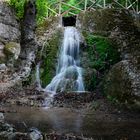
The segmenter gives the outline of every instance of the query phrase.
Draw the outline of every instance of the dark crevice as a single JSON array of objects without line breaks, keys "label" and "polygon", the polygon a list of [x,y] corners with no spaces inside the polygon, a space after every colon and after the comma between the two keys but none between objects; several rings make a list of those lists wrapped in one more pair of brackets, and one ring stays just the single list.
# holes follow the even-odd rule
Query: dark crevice
[{"label": "dark crevice", "polygon": [[69,26],[75,26],[76,24],[76,16],[72,16],[68,17],[62,17],[62,22],[64,27]]}]

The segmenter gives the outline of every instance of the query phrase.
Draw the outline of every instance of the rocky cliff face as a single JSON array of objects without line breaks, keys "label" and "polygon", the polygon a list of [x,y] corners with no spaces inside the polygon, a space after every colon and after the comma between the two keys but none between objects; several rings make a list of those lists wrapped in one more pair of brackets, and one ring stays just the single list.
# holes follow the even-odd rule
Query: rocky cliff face
[{"label": "rocky cliff face", "polygon": [[[20,51],[19,52],[20,48],[20,33],[21,35],[20,30],[20,28],[13,11],[12,10],[6,3],[2,2],[0,2],[0,63],[7,62],[7,60],[13,59],[17,59]],[[11,55],[10,59],[9,57],[9,52]],[[16,51],[17,50],[19,51]]]},{"label": "rocky cliff face", "polygon": [[[27,4],[25,8],[25,15],[24,17],[22,26],[20,28],[20,25],[16,19],[14,11],[4,2],[2,0],[0,3],[0,93],[4,93],[15,90],[20,89],[22,85],[22,81],[28,77],[31,71],[31,67],[32,63],[34,60],[35,56],[35,52],[37,44],[35,41],[35,37],[34,33],[35,27],[35,4],[30,1]],[[22,34],[22,40],[24,40],[25,41],[21,41],[21,32]],[[29,10],[28,6],[29,7],[31,8]],[[30,10],[30,13],[27,11]],[[28,19],[29,17],[30,19],[29,21]],[[27,21],[27,19],[28,20],[28,24]]]},{"label": "rocky cliff face", "polygon": [[110,69],[109,74],[106,75],[104,86],[104,91],[106,95],[110,97],[110,98],[120,102],[126,103],[127,106],[131,105],[135,105],[139,106],[140,104],[140,64],[140,38],[139,40],[140,33],[138,28],[135,24],[131,14],[126,10],[104,9],[106,10],[100,10],[91,12],[91,11],[84,14],[79,15],[78,20],[78,27],[83,31],[84,31],[95,34],[96,35],[101,35],[110,39],[114,42],[115,46],[120,54],[121,61],[116,64]]},{"label": "rocky cliff face", "polygon": [[14,69],[13,64],[14,66],[15,60],[16,62],[19,56],[21,47],[20,44],[20,35],[21,35],[19,23],[18,23],[14,14],[14,12],[5,2],[1,1],[0,4],[0,84],[0,92],[2,92],[5,87],[9,86],[9,83],[5,84],[2,83],[5,82],[10,78],[10,74],[8,73],[13,73]]}]

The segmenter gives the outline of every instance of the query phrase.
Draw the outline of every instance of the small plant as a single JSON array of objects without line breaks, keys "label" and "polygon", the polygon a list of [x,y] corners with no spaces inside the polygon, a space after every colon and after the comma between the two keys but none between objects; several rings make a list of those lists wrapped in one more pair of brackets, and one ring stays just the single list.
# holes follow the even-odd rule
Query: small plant
[{"label": "small plant", "polygon": [[107,95],[107,99],[113,103],[118,104],[119,104],[119,102],[117,98],[118,97],[114,97],[110,95]]}]

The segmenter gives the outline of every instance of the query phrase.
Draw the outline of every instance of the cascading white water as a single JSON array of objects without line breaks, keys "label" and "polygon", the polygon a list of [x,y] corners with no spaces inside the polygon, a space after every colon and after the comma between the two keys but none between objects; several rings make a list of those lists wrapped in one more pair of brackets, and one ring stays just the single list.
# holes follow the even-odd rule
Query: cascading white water
[{"label": "cascading white water", "polygon": [[36,66],[36,84],[37,88],[39,91],[42,90],[40,78],[40,61]]},{"label": "cascading white water", "polygon": [[78,31],[75,27],[65,27],[64,36],[63,42],[60,50],[60,54],[59,55],[57,68],[55,77],[52,80],[49,85],[48,84],[44,90],[46,92],[51,92],[55,93],[59,91],[59,92],[66,91],[83,91],[85,90],[84,87],[82,75],[82,68],[80,67],[79,54],[80,39],[80,35]]}]

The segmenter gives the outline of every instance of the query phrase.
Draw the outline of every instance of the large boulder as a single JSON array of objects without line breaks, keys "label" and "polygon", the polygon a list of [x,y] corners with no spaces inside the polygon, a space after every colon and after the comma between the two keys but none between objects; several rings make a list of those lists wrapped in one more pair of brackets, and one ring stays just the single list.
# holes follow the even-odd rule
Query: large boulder
[{"label": "large boulder", "polygon": [[140,70],[139,70],[133,65],[131,61],[127,60],[124,60],[120,62],[116,64],[115,64],[109,72],[107,76],[106,75],[104,90],[106,94],[107,94],[110,99],[125,103],[128,107],[140,107]]}]

